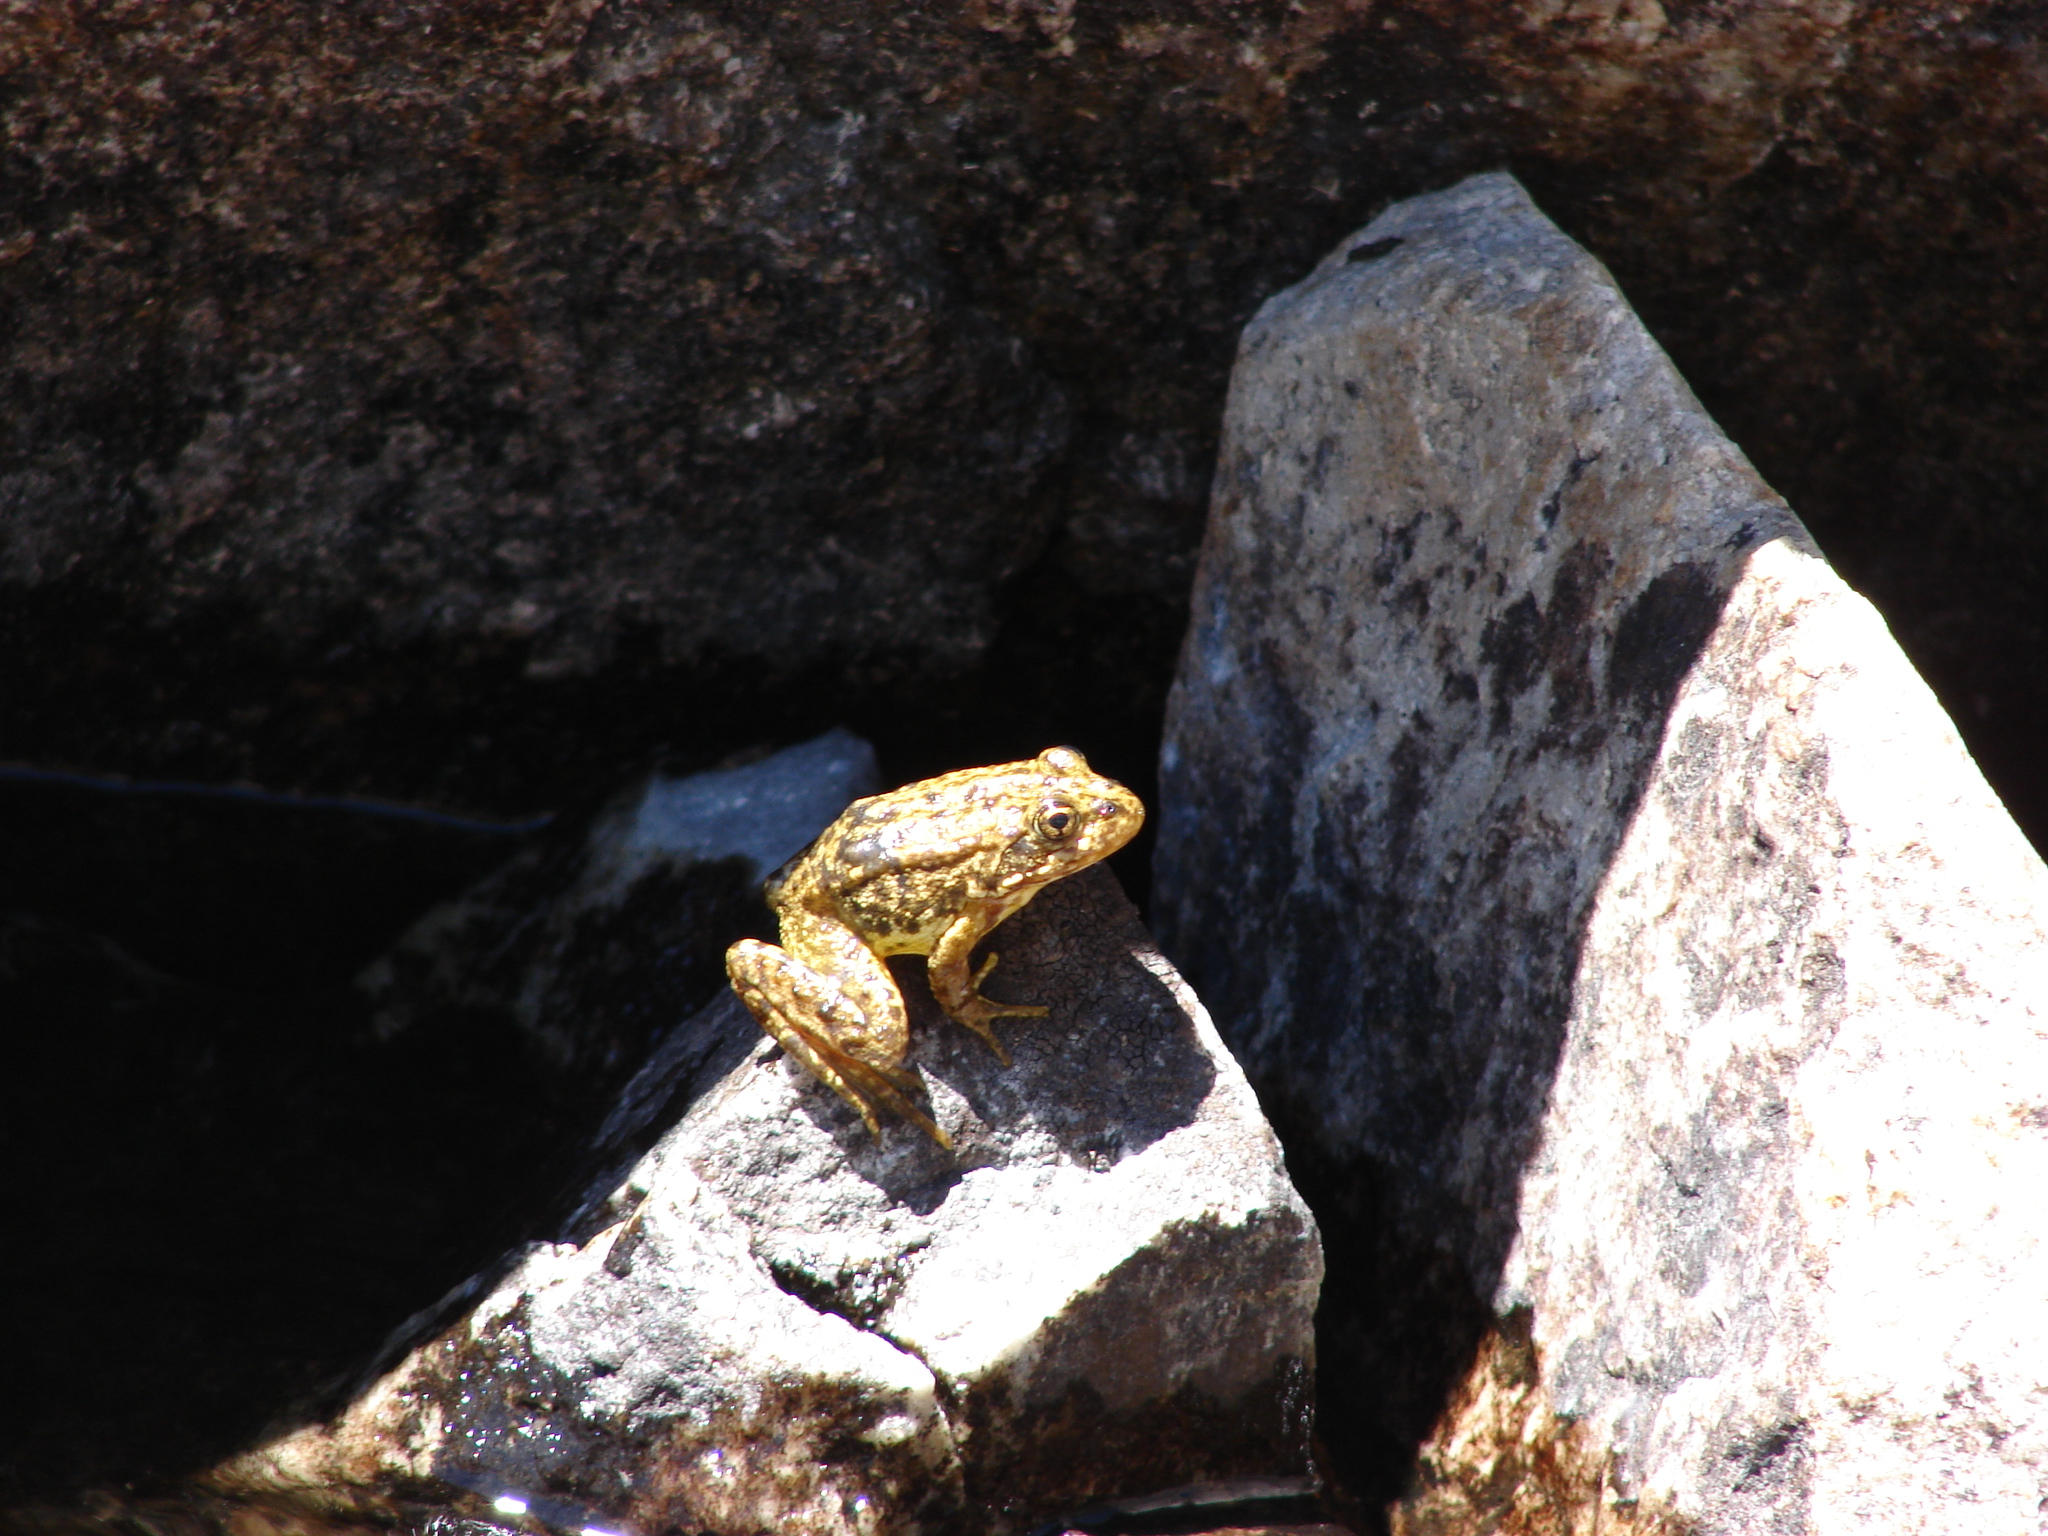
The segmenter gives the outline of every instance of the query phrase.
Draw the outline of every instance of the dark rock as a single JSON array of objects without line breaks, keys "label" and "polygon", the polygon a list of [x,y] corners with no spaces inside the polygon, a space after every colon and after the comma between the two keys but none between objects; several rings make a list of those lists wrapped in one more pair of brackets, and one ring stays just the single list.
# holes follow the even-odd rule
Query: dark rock
[{"label": "dark rock", "polygon": [[1877,591],[2035,825],[2044,692],[2039,419],[2048,388],[2036,32],[2019,6],[1972,0],[1935,12],[1857,4],[1488,8],[1432,0],[1278,8],[990,3],[928,13],[832,3],[713,12],[649,3],[219,7],[12,11],[0,25],[0,178],[11,220],[0,236],[0,644],[10,664],[0,728],[16,758],[162,776],[233,779],[517,811],[560,802],[646,746],[685,743],[700,757],[853,717],[893,751],[926,752],[933,718],[1009,757],[1059,738],[1150,737],[1180,617],[1232,341],[1250,311],[1386,200],[1511,161],[1625,278],[1693,375],[1856,578]]},{"label": "dark rock", "polygon": [[[593,1171],[631,1160],[702,1063],[680,1052],[677,1025],[726,986],[722,951],[743,932],[773,924],[758,895],[761,876],[875,782],[867,745],[839,732],[744,767],[684,777],[645,772],[599,805],[565,813],[545,828],[490,828],[404,810],[175,787],[0,779],[28,829],[0,858],[7,897],[47,910],[0,915],[0,1149],[19,1174],[6,1189],[10,1228],[39,1235],[13,1277],[21,1311],[8,1348],[16,1385],[0,1419],[0,1523],[84,1487],[161,1486],[332,1404],[412,1313],[416,1332],[434,1327],[437,1299],[573,1209]],[[504,866],[422,917],[419,908],[486,858]],[[387,949],[360,990],[340,981],[371,958],[365,944]],[[394,945],[392,921],[419,919]]]},{"label": "dark rock", "polygon": [[2045,1273],[2036,1188],[2048,1169],[2032,1088],[2048,1071],[2041,1008],[2048,878],[1874,612],[1817,555],[1803,528],[1706,415],[1600,266],[1536,212],[1513,179],[1493,174],[1393,207],[1259,312],[1241,347],[1193,613],[1163,750],[1156,917],[1290,1138],[1290,1161],[1333,1234],[1321,1387],[1346,1466],[1393,1497],[1419,1443],[1419,1471],[1392,1510],[1396,1529],[1972,1530],[2034,1522],[2048,1439],[2038,1382]]},{"label": "dark rock", "polygon": [[367,1040],[368,1007],[344,981],[426,905],[512,854],[533,830],[464,823],[396,808],[173,785],[123,785],[7,774],[0,783],[9,832],[0,850],[0,1162],[12,1171],[0,1196],[0,1220],[20,1237],[4,1351],[13,1385],[0,1410],[0,1510],[90,1484],[147,1484],[210,1463],[368,1357],[396,1319],[426,1303],[518,1234],[517,1197],[536,1151],[535,1122],[498,1112],[539,1087],[522,1058],[456,1032],[375,1046]]},{"label": "dark rock", "polygon": [[0,767],[0,907],[99,934],[159,971],[227,991],[293,993],[342,983],[389,946],[425,908],[464,889],[520,851],[545,824],[546,817],[512,825],[459,818],[410,807],[269,793],[249,787],[118,781]]},{"label": "dark rock", "polygon": [[861,739],[836,731],[746,765],[683,776],[649,772],[616,793],[593,814],[555,830],[468,891],[426,914],[358,979],[375,1004],[375,1032],[387,1038],[417,1023],[480,1015],[537,1048],[556,1069],[602,1085],[603,1101],[677,1022],[677,999],[702,1001],[725,988],[724,948],[740,935],[774,927],[759,893],[762,881],[854,800],[879,788],[873,750]]}]

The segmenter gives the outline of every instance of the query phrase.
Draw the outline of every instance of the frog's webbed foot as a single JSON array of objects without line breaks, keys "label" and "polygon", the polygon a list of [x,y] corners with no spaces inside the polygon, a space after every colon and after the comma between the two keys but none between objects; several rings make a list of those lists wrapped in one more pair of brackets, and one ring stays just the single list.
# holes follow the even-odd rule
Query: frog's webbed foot
[{"label": "frog's webbed foot", "polygon": [[966,990],[966,998],[957,1000],[941,998],[942,1004],[956,1021],[973,1031],[985,1041],[1004,1066],[1011,1066],[1011,1057],[990,1026],[993,1020],[1003,1017],[1044,1017],[1048,1010],[1044,1005],[1010,1004],[984,997],[980,991],[980,984],[996,966],[999,956],[990,952],[973,973]]},{"label": "frog's webbed foot", "polygon": [[889,1042],[869,1039],[868,1022],[856,1003],[831,981],[777,947],[743,939],[727,950],[727,968],[735,990],[756,1021],[789,1055],[854,1109],[878,1141],[882,1133],[875,1106],[879,1105],[918,1126],[941,1147],[951,1149],[950,1138],[912,1101],[920,1086],[915,1075],[888,1059]]}]

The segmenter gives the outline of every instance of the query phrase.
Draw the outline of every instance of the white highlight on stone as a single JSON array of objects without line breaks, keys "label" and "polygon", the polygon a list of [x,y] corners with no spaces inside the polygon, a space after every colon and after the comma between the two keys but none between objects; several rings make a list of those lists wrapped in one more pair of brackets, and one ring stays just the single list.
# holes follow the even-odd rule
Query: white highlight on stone
[{"label": "white highlight on stone", "polygon": [[[1849,589],[1688,390],[1604,271],[1498,173],[1394,206],[1258,313],[1239,348],[1188,646],[1169,709],[1154,920],[1222,1011],[1248,1067],[1327,1153],[1373,1168],[1389,1252],[1454,1255],[1455,1269],[1396,1300],[1420,1310],[1467,1282],[1498,1330],[1445,1409],[1395,1530],[1686,1529],[1707,1536],[2042,1532],[2048,1482],[2048,870],[2017,831],[1871,606]],[[1396,235],[1401,244],[1370,263],[1346,262],[1349,248]],[[1374,1348],[1386,1344],[1365,1301],[1349,1319]]]}]

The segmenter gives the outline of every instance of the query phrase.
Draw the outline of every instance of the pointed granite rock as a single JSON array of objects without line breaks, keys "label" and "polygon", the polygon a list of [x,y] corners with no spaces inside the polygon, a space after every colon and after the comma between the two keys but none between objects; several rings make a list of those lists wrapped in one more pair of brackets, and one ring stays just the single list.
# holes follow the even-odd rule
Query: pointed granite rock
[{"label": "pointed granite rock", "polygon": [[1325,1301],[1324,1422],[1354,1471],[1389,1479],[1422,1450],[1393,1522],[1399,1531],[1973,1532],[2035,1529],[2048,1465],[2048,877],[1871,607],[1833,574],[1791,513],[1706,415],[1603,270],[1498,173],[1392,207],[1256,316],[1238,355],[1203,559],[1164,746],[1156,919],[1280,1122],[1305,1189],[1344,1234]]},{"label": "pointed granite rock", "polygon": [[1019,1531],[1104,1498],[1214,1479],[1307,1477],[1313,1311],[1322,1268],[1317,1235],[1249,1089],[1191,992],[1155,950],[1111,874],[1099,868],[1050,888],[993,935],[1003,959],[992,993],[1050,1005],[1049,1017],[1003,1028],[1015,1067],[938,1014],[915,961],[900,970],[913,1015],[913,1062],[954,1151],[893,1120],[878,1143],[844,1104],[783,1056],[727,993],[678,1029],[627,1088],[601,1143],[722,1063],[645,1156],[599,1185],[557,1242],[536,1244],[476,1287],[481,1298],[326,1422],[283,1438],[216,1472],[210,1487],[252,1509],[386,1520],[487,1516],[507,1499],[548,1530],[817,1533]]}]

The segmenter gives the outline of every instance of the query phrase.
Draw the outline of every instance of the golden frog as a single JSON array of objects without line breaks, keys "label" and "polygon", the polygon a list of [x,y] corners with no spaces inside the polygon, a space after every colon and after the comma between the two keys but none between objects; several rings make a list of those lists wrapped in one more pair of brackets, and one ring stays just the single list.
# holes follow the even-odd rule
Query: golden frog
[{"label": "golden frog", "polygon": [[952,1145],[944,1132],[912,1103],[918,1081],[903,1065],[908,1038],[906,1006],[883,959],[896,954],[925,954],[932,992],[949,1016],[981,1036],[1006,1066],[1010,1058],[990,1026],[997,1017],[1044,1015],[1043,1006],[1001,1003],[982,997],[978,986],[997,962],[992,953],[971,973],[968,956],[979,940],[1051,882],[1094,864],[1128,842],[1143,823],[1143,805],[1127,788],[1093,773],[1080,752],[1055,746],[1034,759],[949,773],[855,802],[805,850],[769,879],[764,893],[779,919],[780,947],[748,939],[729,948],[726,965],[736,991],[764,1030],[800,1063],[854,1108],[878,1138],[877,1104],[913,1122],[942,1146]]}]

